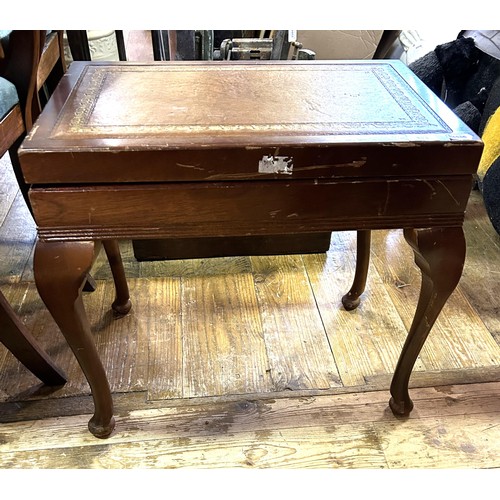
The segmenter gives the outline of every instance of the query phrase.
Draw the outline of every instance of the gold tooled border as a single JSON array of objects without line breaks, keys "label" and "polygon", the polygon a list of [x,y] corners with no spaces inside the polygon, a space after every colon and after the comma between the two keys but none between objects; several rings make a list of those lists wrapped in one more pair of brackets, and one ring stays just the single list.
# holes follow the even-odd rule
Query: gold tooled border
[{"label": "gold tooled border", "polygon": [[[88,66],[82,74],[61,112],[60,117],[51,134],[51,138],[65,138],[83,136],[107,138],[169,134],[182,134],[209,135],[213,133],[240,134],[247,132],[254,134],[277,133],[281,135],[300,134],[336,135],[371,134],[413,134],[442,133],[451,131],[446,125],[390,65],[377,63],[357,65],[351,64],[338,64],[328,69],[338,71],[366,71],[369,67],[375,76],[408,116],[408,120],[393,122],[354,122],[294,123],[293,127],[287,124],[264,124],[252,125],[244,124],[222,125],[198,124],[180,125],[131,125],[93,126],[88,124],[100,92],[110,73],[125,72],[151,71],[151,65],[130,65]],[[231,71],[242,69],[242,66],[185,66],[155,66],[155,71],[210,71],[216,68],[217,71]],[[287,66],[256,66],[245,66],[244,71],[287,71]],[[74,107],[73,116],[66,126],[60,118],[65,117],[68,105]],[[303,67],[303,71],[325,71],[325,65]],[[434,125],[413,102],[412,98],[416,99],[422,107],[433,120]],[[77,96],[84,80],[86,87],[78,101]]]}]

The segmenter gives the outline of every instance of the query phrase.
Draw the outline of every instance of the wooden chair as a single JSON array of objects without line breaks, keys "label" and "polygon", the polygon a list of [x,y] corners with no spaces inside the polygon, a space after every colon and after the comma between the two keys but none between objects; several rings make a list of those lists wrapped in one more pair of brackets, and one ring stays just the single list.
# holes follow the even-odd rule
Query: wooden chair
[{"label": "wooden chair", "polygon": [[66,64],[64,56],[63,35],[63,30],[52,30],[48,31],[39,31],[40,42],[39,47],[39,58],[37,70],[36,85],[37,90],[33,104],[36,108],[34,111],[35,115],[33,121],[38,116],[62,77],[66,71]]},{"label": "wooden chair", "polygon": [[[19,162],[18,149],[66,69],[63,53],[62,31],[22,30],[15,30],[7,34],[0,32],[0,37],[5,43],[0,45],[0,110],[2,110],[0,125],[0,158],[8,151],[16,178],[30,212],[31,204],[28,196],[29,186],[24,180]],[[16,315],[0,291],[0,340],[22,364],[48,385],[60,385],[66,383],[66,377],[43,350]],[[112,307],[118,314],[126,314],[131,306],[128,289],[118,245],[116,241],[105,241],[103,245],[109,261],[116,287],[116,299]],[[88,276],[84,286],[87,291],[94,290],[92,277]]]},{"label": "wooden chair", "polygon": [[[32,211],[28,195],[29,185],[24,181],[19,162],[17,151],[24,138],[39,115],[46,101],[66,70],[63,51],[62,31],[28,30],[14,30],[8,34],[8,40],[2,44],[3,58],[0,62],[0,76],[14,87],[17,94],[18,107],[14,105],[2,121],[2,128],[5,132],[2,136],[6,142],[14,171],[21,191],[28,207]],[[7,138],[17,134],[17,138],[10,144]],[[15,126],[15,131],[9,129]]]},{"label": "wooden chair", "polygon": [[[27,129],[32,123],[32,116],[31,101],[35,91],[36,62],[38,57],[40,38],[36,36],[18,35],[13,32],[8,35],[8,48],[0,44],[0,99],[0,157],[9,152],[18,180],[24,184],[20,171],[17,150],[25,136]],[[42,381],[48,385],[62,385],[67,381],[63,372],[58,368],[16,315],[0,290],[0,342],[5,345],[20,362]],[[32,57],[21,57],[17,62],[19,70],[16,72],[12,64],[10,49],[14,48],[17,42],[26,44],[25,54],[32,53]],[[24,118],[28,119],[28,126]]]}]

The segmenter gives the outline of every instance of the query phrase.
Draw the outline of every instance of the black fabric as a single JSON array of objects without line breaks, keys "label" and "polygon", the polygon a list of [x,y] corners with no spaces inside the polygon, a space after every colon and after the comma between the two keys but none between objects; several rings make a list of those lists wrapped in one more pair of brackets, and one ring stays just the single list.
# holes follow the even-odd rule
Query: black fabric
[{"label": "black fabric", "polygon": [[409,67],[436,95],[440,96],[443,83],[443,72],[439,61],[434,51],[432,51],[410,64]]},{"label": "black fabric", "polygon": [[473,130],[478,130],[481,122],[481,113],[475,105],[469,101],[463,103],[458,106],[453,110],[456,115]]},{"label": "black fabric", "polygon": [[480,52],[478,62],[474,73],[470,75],[460,92],[457,92],[458,100],[464,102],[468,100],[474,103],[481,113],[483,113],[485,103],[491,92],[492,88],[500,74],[500,60],[497,59],[483,52]]},{"label": "black fabric", "polygon": [[[478,49],[472,38],[459,37],[458,39],[438,46],[432,51],[410,65],[410,69],[435,93],[475,132],[479,134],[484,128],[486,122],[484,110],[491,91],[500,73],[500,61]],[[492,104],[488,109],[489,117],[492,113]]]},{"label": "black fabric", "polygon": [[490,91],[486,102],[484,108],[480,125],[479,130],[479,134],[482,135],[488,120],[495,112],[500,106],[500,70],[497,77],[497,78]]},{"label": "black fabric", "polygon": [[463,94],[469,80],[476,73],[478,65],[482,52],[476,48],[473,38],[459,38],[459,39],[437,46],[434,51],[441,67],[443,75],[446,91],[446,102],[452,109],[471,98],[464,98]]},{"label": "black fabric", "polygon": [[488,215],[495,230],[500,234],[500,156],[492,164],[487,171],[483,181],[483,187],[482,191],[484,202]]}]

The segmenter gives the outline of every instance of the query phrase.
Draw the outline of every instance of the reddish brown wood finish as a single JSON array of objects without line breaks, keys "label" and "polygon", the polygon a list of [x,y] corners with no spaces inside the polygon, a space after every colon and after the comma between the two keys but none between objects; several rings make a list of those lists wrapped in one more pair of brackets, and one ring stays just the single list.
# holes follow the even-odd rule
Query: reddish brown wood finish
[{"label": "reddish brown wood finish", "polygon": [[[37,31],[25,31],[15,30],[9,37],[8,50],[4,51],[0,47],[0,75],[6,78],[16,86],[19,102],[0,120],[0,157],[9,151],[13,169],[23,196],[27,200],[28,185],[24,181],[17,153],[26,132],[32,126],[32,117],[37,99],[36,88],[36,75],[38,62],[45,37],[45,32]],[[42,381],[49,385],[60,385],[66,382],[65,374],[58,368],[16,315],[2,293],[0,291],[0,340],[20,362]]]},{"label": "reddish brown wood finish", "polygon": [[[74,353],[91,387],[95,405],[95,414],[89,422],[89,430],[97,437],[106,437],[110,435],[114,427],[112,400],[108,381],[93,340],[82,299],[82,291],[95,256],[100,248],[91,241],[67,243],[49,242],[38,240],[35,250],[34,261],[35,280],[40,296],[51,313]],[[116,298],[112,306],[117,313],[124,314],[129,312],[131,304],[119,249],[116,241],[107,241],[104,246],[109,260],[116,287]]]},{"label": "reddish brown wood finish", "polygon": [[407,416],[414,407],[408,393],[408,384],[413,366],[429,333],[444,305],[460,280],[465,259],[466,248],[464,235],[462,227],[417,230],[413,229],[405,229],[404,234],[405,238],[415,253],[415,261],[422,273],[422,283],[419,300],[413,321],[396,369],[391,386],[391,395],[390,406],[394,413]]},{"label": "reddish brown wood finish", "polygon": [[371,232],[358,230],[357,233],[357,239],[356,264],[354,280],[350,290],[342,298],[343,307],[347,310],[353,310],[357,308],[360,303],[360,297],[365,289],[367,278],[370,258]]},{"label": "reddish brown wood finish", "polygon": [[[482,150],[482,142],[399,61],[231,63],[73,64],[21,149],[22,168],[27,181],[35,184],[30,194],[39,234],[35,271],[39,288],[89,378],[97,408],[90,430],[101,437],[112,429],[111,395],[90,337],[78,290],[89,264],[93,240],[212,237],[319,233],[337,230],[359,229],[361,257],[350,297],[354,302],[364,290],[369,252],[369,229],[404,228],[425,277],[415,319],[393,380],[391,406],[396,414],[409,412],[408,381],[415,359],[437,315],[460,276],[464,256],[461,228],[472,181]],[[117,298],[126,307],[124,283],[118,279]],[[68,267],[64,272],[59,269],[62,255]]]},{"label": "reddish brown wood finish", "polygon": [[19,361],[44,383],[51,386],[56,386],[65,384],[67,379],[63,371],[58,367],[55,364],[14,312],[2,293],[0,291],[0,340]]},{"label": "reddish brown wood finish", "polygon": [[82,187],[42,187],[32,190],[30,196],[41,236],[45,239],[60,240],[94,238],[137,238],[151,236],[191,237],[201,233],[222,236],[319,232],[332,229],[332,225],[338,230],[393,228],[409,225],[413,227],[424,227],[461,224],[471,184],[471,178],[467,176],[447,177],[439,179],[402,179],[354,181],[291,181],[277,180],[267,183],[262,181],[222,183],[171,183],[140,185],[121,185]]},{"label": "reddish brown wood finish", "polygon": [[123,315],[127,314],[130,310],[132,305],[130,299],[128,285],[126,279],[121,256],[118,244],[116,240],[105,240],[103,244],[110,266],[114,281],[116,290],[116,297],[112,305],[113,310],[117,313]]}]

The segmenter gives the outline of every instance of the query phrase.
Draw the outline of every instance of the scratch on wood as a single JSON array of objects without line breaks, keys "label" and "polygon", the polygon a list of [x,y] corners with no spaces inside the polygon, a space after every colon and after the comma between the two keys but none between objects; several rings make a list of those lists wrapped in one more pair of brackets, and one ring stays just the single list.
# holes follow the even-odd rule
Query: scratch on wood
[{"label": "scratch on wood", "polygon": [[395,284],[398,289],[406,287],[411,285],[410,283],[406,283],[399,280],[397,280]]},{"label": "scratch on wood", "polygon": [[438,183],[445,189],[456,204],[458,206],[460,206],[461,205],[457,199],[455,198],[453,194],[448,188],[442,181],[438,180]]},{"label": "scratch on wood", "polygon": [[431,190],[432,191],[431,196],[432,197],[436,195],[436,190],[434,186],[428,181],[424,179],[423,181]]},{"label": "scratch on wood", "polygon": [[176,165],[183,168],[188,168],[202,171],[206,170],[203,168],[198,166],[182,164],[180,163],[176,163]]},{"label": "scratch on wood", "polygon": [[384,215],[386,214],[389,201],[390,197],[390,191],[391,183],[390,181],[387,185],[387,189],[386,196],[384,204],[382,211],[382,213],[378,215]]},{"label": "scratch on wood", "polygon": [[327,168],[350,168],[348,167],[356,168],[360,168],[366,164],[366,158],[359,160],[354,160],[351,162],[335,164],[325,164],[308,166],[300,167],[295,167],[295,171],[303,171],[320,169]]}]

